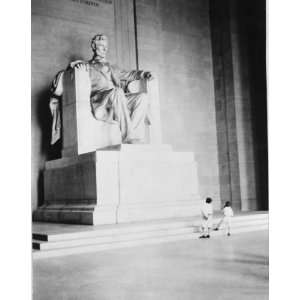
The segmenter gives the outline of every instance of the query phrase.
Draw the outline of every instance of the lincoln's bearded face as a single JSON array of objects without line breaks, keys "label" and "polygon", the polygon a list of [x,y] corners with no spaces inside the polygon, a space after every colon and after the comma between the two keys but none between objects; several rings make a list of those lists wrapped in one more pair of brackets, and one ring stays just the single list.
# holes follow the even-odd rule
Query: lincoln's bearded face
[{"label": "lincoln's bearded face", "polygon": [[97,35],[92,39],[91,46],[94,53],[94,56],[96,56],[102,59],[105,59],[107,53],[108,47],[108,40],[106,36],[104,35]]}]

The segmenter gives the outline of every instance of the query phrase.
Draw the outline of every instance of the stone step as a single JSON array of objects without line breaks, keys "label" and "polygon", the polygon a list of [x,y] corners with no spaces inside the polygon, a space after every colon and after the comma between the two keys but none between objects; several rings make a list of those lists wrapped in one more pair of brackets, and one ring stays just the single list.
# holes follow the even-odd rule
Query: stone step
[{"label": "stone step", "polygon": [[[201,222],[197,217],[183,220],[165,220],[142,223],[97,226],[77,226],[81,229],[76,231],[76,226],[65,225],[61,225],[61,231],[65,232],[57,232],[33,233],[33,249],[34,247],[33,258],[35,259],[60,256],[100,251],[144,245],[198,238],[200,234],[199,229]],[[261,213],[250,215],[239,215],[233,218],[232,227],[232,232],[234,235],[239,233],[263,230],[268,230],[268,213]],[[222,226],[219,231],[212,231],[211,236],[214,237],[225,235],[225,230]],[[213,220],[216,225],[220,218],[218,217]],[[65,231],[72,230],[74,232],[67,232]]]},{"label": "stone step", "polygon": [[136,223],[126,224],[107,225],[91,227],[92,226],[85,226],[89,228],[79,230],[75,232],[55,233],[33,233],[33,238],[37,240],[46,241],[53,241],[70,240],[84,238],[102,237],[121,234],[123,235],[129,234],[150,232],[163,230],[183,228],[184,227],[192,226],[192,223],[189,221],[181,221],[179,222],[151,223],[145,224]]},{"label": "stone step", "polygon": [[[172,242],[195,239],[199,239],[199,233],[188,233],[184,234],[181,234],[169,236],[157,237],[140,240],[128,241],[123,241],[116,243],[97,244],[85,246],[74,247],[40,251],[36,250],[33,251],[33,259],[39,259],[71,255],[104,251],[109,250],[150,245]],[[249,226],[238,228],[233,231],[233,235],[250,232],[260,231],[264,230],[268,230],[268,224],[263,224],[261,225],[257,225]],[[212,238],[225,235],[224,229],[210,233]]]},{"label": "stone step", "polygon": [[[70,240],[84,238],[90,238],[104,236],[108,236],[120,234],[129,234],[143,232],[149,232],[149,231],[173,229],[185,227],[200,226],[202,221],[197,217],[187,219],[175,221],[165,220],[161,221],[145,222],[141,223],[139,222],[127,224],[104,225],[100,226],[78,226],[78,231],[76,226],[67,226],[63,228],[58,232],[50,232],[52,231],[46,233],[36,232],[33,233],[33,239],[43,241],[55,241]],[[256,223],[268,221],[268,214],[255,214],[257,215],[245,216],[239,216],[233,217],[232,222],[232,226],[238,225],[240,223],[245,224],[255,221]],[[220,217],[214,219],[214,223],[216,224],[220,221]],[[66,232],[66,228],[70,228],[73,232]]]},{"label": "stone step", "polygon": [[44,250],[69,247],[74,247],[84,245],[102,244],[109,243],[116,243],[125,241],[136,240],[140,240],[154,237],[169,236],[179,234],[192,233],[197,231],[197,229],[190,227],[185,227],[183,228],[169,229],[149,231],[144,232],[132,233],[116,233],[109,235],[90,237],[85,237],[73,239],[69,239],[58,241],[52,242],[48,242],[37,240],[33,240],[33,248],[35,249]]},{"label": "stone step", "polygon": [[141,240],[127,241],[116,243],[98,244],[94,245],[66,248],[50,250],[40,251],[33,251],[33,259],[46,258],[55,257],[75,254],[86,253],[96,252],[100,251],[116,249],[143,245],[156,244],[185,239],[194,239],[198,237],[200,233],[191,233],[191,234],[163,237],[156,238],[152,238]]},{"label": "stone step", "polygon": [[[232,226],[238,226],[242,225],[246,226],[249,224],[254,224],[252,223],[259,224],[268,222],[268,215],[262,215],[264,216],[254,217],[233,217],[232,220]],[[214,218],[213,221],[213,226],[215,226],[220,222],[221,218]],[[199,219],[194,222],[193,225],[197,226],[199,225],[200,227],[201,223],[201,220]]]},{"label": "stone step", "polygon": [[144,225],[140,224],[136,225],[135,224],[125,225],[115,225],[99,226],[95,226],[96,228],[89,226],[85,226],[89,228],[79,230],[75,232],[55,233],[33,233],[33,238],[37,240],[46,241],[55,241],[70,240],[86,238],[104,237],[113,235],[141,233],[146,232],[150,232],[162,230],[181,228],[188,225],[184,223],[180,222],[176,222],[172,223],[154,224]]},{"label": "stone step", "polygon": [[[159,237],[176,235],[192,233],[199,232],[199,226],[191,226],[189,227],[177,228],[169,229],[158,229],[150,231],[146,231],[133,233],[134,232],[116,233],[106,234],[101,236],[101,232],[94,236],[77,236],[76,238],[70,239],[61,240],[49,242],[43,240],[37,239],[33,239],[33,249],[40,250],[46,250],[80,246],[85,245],[103,244],[110,243],[117,243],[125,241],[142,240],[154,237]],[[266,225],[268,224],[266,220],[260,220],[253,223],[239,223],[232,226],[233,230],[236,232],[246,227],[249,228],[256,226]],[[221,232],[223,230],[222,226],[219,231]]]}]

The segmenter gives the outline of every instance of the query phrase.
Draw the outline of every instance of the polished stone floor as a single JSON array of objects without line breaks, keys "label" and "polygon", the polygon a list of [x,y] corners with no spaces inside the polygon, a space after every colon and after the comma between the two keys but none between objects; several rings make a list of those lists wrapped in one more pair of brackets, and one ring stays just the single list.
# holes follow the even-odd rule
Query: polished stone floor
[{"label": "polished stone floor", "polygon": [[109,300],[146,300],[150,299],[173,300],[197,299],[214,300],[261,300],[268,299],[268,231],[263,231],[233,235],[229,237],[223,236],[202,240],[181,241],[164,244],[113,250],[102,252],[70,256],[33,261],[33,300],[77,300]]}]

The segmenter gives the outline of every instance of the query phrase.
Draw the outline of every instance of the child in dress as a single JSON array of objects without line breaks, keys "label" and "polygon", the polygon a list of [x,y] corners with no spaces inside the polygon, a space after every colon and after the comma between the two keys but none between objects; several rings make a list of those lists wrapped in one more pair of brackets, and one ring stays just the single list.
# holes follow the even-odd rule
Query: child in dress
[{"label": "child in dress", "polygon": [[203,205],[201,213],[202,221],[201,225],[203,234],[198,238],[210,238],[210,232],[212,225],[213,210],[212,203],[212,199],[210,198],[206,198],[205,204]]},{"label": "child in dress", "polygon": [[228,236],[232,235],[231,234],[231,220],[234,214],[232,209],[230,201],[226,201],[226,202],[223,209],[223,216],[222,218],[215,229],[213,230],[219,230],[220,227],[223,222],[224,222],[227,235]]}]

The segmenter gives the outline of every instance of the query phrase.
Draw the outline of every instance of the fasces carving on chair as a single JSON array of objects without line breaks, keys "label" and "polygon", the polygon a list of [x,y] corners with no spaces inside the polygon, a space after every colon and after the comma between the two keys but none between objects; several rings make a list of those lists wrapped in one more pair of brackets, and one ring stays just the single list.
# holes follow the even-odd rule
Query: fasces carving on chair
[{"label": "fasces carving on chair", "polygon": [[[106,124],[101,126],[107,128],[109,125],[119,129],[120,143],[145,143],[145,122],[149,124],[153,123],[152,116],[154,111],[156,122],[160,122],[158,114],[159,106],[156,99],[152,108],[149,93],[149,86],[157,84],[151,72],[136,70],[126,71],[106,61],[106,55],[108,48],[108,40],[106,36],[102,34],[98,34],[91,40],[91,46],[94,54],[92,59],[88,61],[72,61],[67,69],[58,73],[53,81],[51,89],[52,96],[50,100],[50,107],[53,118],[52,129],[52,145],[61,137],[61,126],[60,111],[61,107],[59,99],[62,95],[63,101],[62,108],[75,102],[77,118],[83,125],[85,120],[94,124],[95,121]],[[150,132],[150,139],[158,141],[160,134]],[[118,143],[116,138],[115,142],[109,139],[100,146],[110,145]],[[77,137],[79,138],[81,128],[77,125]],[[65,136],[67,128],[63,128]],[[66,146],[68,147],[72,146],[72,142]],[[87,118],[93,118],[93,120],[87,120]],[[66,113],[63,111],[64,119]],[[85,114],[87,109],[89,114]],[[82,152],[89,152],[85,150]],[[96,135],[101,133],[97,132]]]}]

